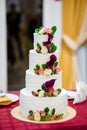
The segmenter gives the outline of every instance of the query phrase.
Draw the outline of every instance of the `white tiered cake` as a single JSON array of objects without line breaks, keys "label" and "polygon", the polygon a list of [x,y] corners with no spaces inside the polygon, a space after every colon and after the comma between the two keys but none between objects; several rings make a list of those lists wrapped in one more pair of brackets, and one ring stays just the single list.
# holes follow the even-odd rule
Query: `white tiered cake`
[{"label": "white tiered cake", "polygon": [[22,115],[26,117],[30,120],[43,121],[52,120],[56,120],[63,117],[67,112],[68,105],[67,102],[67,95],[64,94],[62,90],[62,72],[59,67],[59,58],[58,60],[59,55],[59,51],[54,43],[52,43],[53,37],[54,39],[54,34],[56,31],[56,26],[51,27],[53,28],[46,28],[42,27],[35,30],[34,37],[34,49],[29,51],[29,68],[30,69],[26,70],[26,79],[25,77],[26,88],[22,89],[20,92],[20,110]]}]

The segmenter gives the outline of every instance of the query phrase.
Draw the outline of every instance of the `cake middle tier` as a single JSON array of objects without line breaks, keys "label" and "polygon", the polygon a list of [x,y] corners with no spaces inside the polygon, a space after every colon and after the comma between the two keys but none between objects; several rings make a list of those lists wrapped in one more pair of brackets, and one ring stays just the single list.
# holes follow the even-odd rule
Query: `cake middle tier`
[{"label": "cake middle tier", "polygon": [[38,91],[36,90],[41,89],[41,87],[43,84],[44,83],[50,80],[55,79],[54,89],[62,88],[62,72],[61,70],[58,74],[47,76],[42,75],[38,75],[34,73],[33,73],[28,69],[27,71],[26,69],[26,73],[25,82],[27,92],[28,91],[32,91],[30,92],[34,91]]},{"label": "cake middle tier", "polygon": [[39,65],[46,64],[46,61],[47,63],[50,59],[50,56],[55,55],[57,59],[57,62],[59,62],[59,55],[60,51],[58,50],[57,49],[54,53],[42,54],[38,53],[33,49],[34,50],[30,50],[29,53],[29,67],[30,71],[32,71],[33,72],[36,65],[38,64]]}]

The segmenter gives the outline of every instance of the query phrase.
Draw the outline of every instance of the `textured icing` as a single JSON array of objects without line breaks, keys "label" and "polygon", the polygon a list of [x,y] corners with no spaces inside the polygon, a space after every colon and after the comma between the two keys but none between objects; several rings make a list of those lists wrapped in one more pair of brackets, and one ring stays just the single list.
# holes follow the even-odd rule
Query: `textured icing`
[{"label": "textured icing", "polygon": [[50,60],[50,56],[53,54],[57,57],[57,61],[59,61],[59,51],[57,50],[56,52],[47,54],[40,54],[35,52],[37,51],[33,50],[30,50],[29,55],[29,67],[30,71],[34,72],[33,71],[34,67],[35,69],[36,64],[40,64],[38,65],[44,64],[48,61]]},{"label": "textured icing", "polygon": [[42,98],[38,97],[33,97],[35,96],[29,95],[29,93],[25,90],[27,89],[22,89],[20,92],[20,108],[22,115],[27,117],[29,110],[37,111],[38,110],[42,110],[46,107],[50,108],[50,109],[54,108],[56,109],[56,113],[62,113],[66,114],[67,110],[67,95],[66,95],[62,93],[56,97],[46,97]]},{"label": "textured icing", "polygon": [[37,43],[41,43],[39,44],[42,45],[44,41],[45,43],[48,39],[48,35],[43,35],[35,33],[34,34],[34,49],[36,49],[37,45]]},{"label": "textured icing", "polygon": [[42,84],[52,79],[56,79],[55,83],[53,87],[55,89],[61,88],[62,90],[62,72],[61,70],[58,74],[48,75],[50,76],[39,75],[34,73],[34,69],[37,64],[40,65],[44,64],[48,61],[50,60],[50,56],[53,54],[57,57],[57,61],[59,62],[59,58],[60,50],[57,50],[53,53],[44,54],[38,53],[35,50],[37,46],[37,42],[38,43],[42,46],[44,41],[45,42],[48,41],[48,35],[46,35],[38,34],[34,33],[34,49],[29,51],[29,68],[30,69],[26,70],[25,85],[26,88],[22,89],[20,92],[20,110],[22,114],[22,115],[27,117],[29,113],[29,110],[37,111],[38,110],[42,110],[47,107],[50,109],[56,108],[55,109],[57,113],[58,114],[62,113],[66,114],[67,112],[68,103],[67,99],[67,95],[63,93],[63,90],[58,96],[52,97],[36,97],[32,95],[32,91],[38,91],[36,90],[41,89]]},{"label": "textured icing", "polygon": [[61,75],[62,77],[62,72],[61,72],[58,74],[48,76],[38,75],[37,75],[33,73],[28,70],[26,72],[26,80],[25,78],[26,82],[25,81],[26,85],[26,88],[28,92],[31,91],[36,91],[36,90],[41,88],[42,84],[47,81],[52,79],[56,79],[54,86],[55,89],[63,87],[62,86],[62,79]]}]

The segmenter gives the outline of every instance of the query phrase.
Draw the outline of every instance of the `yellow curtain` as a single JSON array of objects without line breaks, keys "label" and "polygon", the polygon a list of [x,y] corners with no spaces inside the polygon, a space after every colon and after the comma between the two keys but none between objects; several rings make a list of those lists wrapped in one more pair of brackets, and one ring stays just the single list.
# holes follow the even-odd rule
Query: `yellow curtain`
[{"label": "yellow curtain", "polygon": [[[63,12],[62,10],[63,14],[62,13],[63,17],[63,34],[65,34],[75,41],[77,41],[77,39],[79,35],[81,28],[84,16],[84,13],[87,2],[87,0],[65,0],[61,1],[63,2]],[[73,69],[72,60],[72,58],[75,52],[68,46],[67,45],[63,39],[62,42],[61,48],[60,61],[60,67],[62,70],[62,80],[63,88],[64,88],[68,90],[74,89],[75,83],[75,77]],[[76,44],[78,44],[77,42]]]}]

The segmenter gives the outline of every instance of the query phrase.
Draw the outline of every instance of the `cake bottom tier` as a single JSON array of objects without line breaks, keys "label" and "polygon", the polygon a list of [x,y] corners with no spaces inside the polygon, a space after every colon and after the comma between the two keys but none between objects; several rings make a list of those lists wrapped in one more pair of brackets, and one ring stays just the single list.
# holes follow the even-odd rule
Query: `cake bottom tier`
[{"label": "cake bottom tier", "polygon": [[26,88],[25,88],[21,90],[20,93],[20,110],[22,115],[26,117],[29,115],[29,111],[31,110],[35,112],[38,111],[42,111],[47,107],[50,109],[48,110],[52,110],[54,107],[56,114],[60,114],[62,113],[65,114],[67,113],[68,106],[67,95],[62,92],[58,96],[54,97],[36,97],[32,95],[29,94],[26,90]]}]

